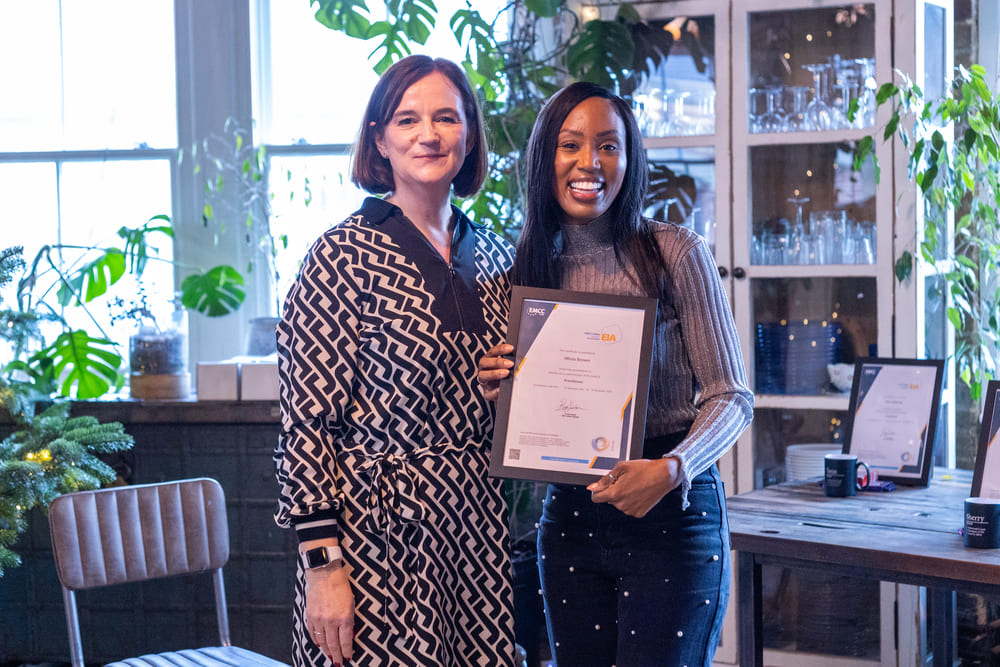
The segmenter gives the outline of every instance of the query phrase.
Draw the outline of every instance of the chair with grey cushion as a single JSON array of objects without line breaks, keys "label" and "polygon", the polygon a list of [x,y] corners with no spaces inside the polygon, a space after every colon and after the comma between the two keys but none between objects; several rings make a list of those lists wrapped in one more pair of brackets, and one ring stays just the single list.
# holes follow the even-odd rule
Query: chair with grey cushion
[{"label": "chair with grey cushion", "polygon": [[282,663],[252,651],[231,645],[222,569],[229,557],[229,536],[224,494],[218,481],[201,478],[154,484],[128,486],[66,494],[58,497],[50,505],[49,518],[53,550],[58,577],[62,585],[73,667],[83,667],[84,663],[75,591],[109,585],[143,581],[176,575],[212,571],[220,645],[137,657],[113,663],[108,667],[167,665],[189,667],[209,666],[288,667]]}]

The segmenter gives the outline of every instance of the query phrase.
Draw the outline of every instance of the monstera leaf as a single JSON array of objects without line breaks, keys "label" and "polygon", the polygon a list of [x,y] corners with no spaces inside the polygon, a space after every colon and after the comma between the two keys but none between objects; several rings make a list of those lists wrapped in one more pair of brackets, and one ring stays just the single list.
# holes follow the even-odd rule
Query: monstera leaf
[{"label": "monstera leaf", "polygon": [[245,300],[244,278],[236,269],[227,265],[219,265],[202,274],[191,275],[183,280],[181,301],[184,306],[210,317],[227,315],[237,310]]},{"label": "monstera leaf", "polygon": [[110,340],[92,337],[82,330],[64,332],[49,346],[32,355],[28,363],[33,376],[55,378],[60,395],[82,399],[95,398],[104,394],[118,381],[118,370],[123,361]]},{"label": "monstera leaf", "polygon": [[57,294],[57,299],[60,305],[67,306],[76,298],[78,304],[82,302],[89,302],[107,292],[109,287],[119,280],[126,273],[126,259],[124,254],[120,249],[109,248],[95,260],[85,265],[77,272],[63,279]]},{"label": "monstera leaf", "polygon": [[323,25],[331,29],[343,32],[352,38],[361,39],[368,39],[371,24],[366,15],[368,10],[364,0],[311,0],[310,6],[318,6],[315,15],[316,20]]},{"label": "monstera leaf", "polygon": [[[129,265],[129,270],[138,276],[142,275],[151,251],[155,253],[156,249],[149,244],[147,236],[154,233],[162,233],[173,239],[174,235],[170,217],[164,214],[151,217],[142,227],[132,228],[125,226],[120,227],[117,233],[126,243],[125,250]],[[165,225],[155,224],[158,222],[165,222]]]},{"label": "monstera leaf", "polygon": [[628,27],[621,22],[593,20],[587,23],[578,40],[571,45],[567,51],[566,60],[568,69],[576,78],[614,89],[616,81],[622,81],[633,64],[635,46]]},{"label": "monstera leaf", "polygon": [[541,17],[552,17],[556,16],[560,9],[566,4],[565,0],[526,0],[525,4],[525,8]]}]

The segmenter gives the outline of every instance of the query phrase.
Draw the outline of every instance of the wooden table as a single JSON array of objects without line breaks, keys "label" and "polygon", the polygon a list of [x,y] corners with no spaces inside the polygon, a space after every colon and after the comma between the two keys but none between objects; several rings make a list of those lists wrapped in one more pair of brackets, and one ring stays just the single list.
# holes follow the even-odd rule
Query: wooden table
[{"label": "wooden table", "polygon": [[927,587],[932,598],[934,665],[954,665],[955,648],[955,590],[1000,597],[1000,549],[966,549],[959,531],[963,524],[964,500],[971,492],[971,471],[937,469],[929,487],[899,487],[893,492],[864,492],[849,498],[828,498],[816,481],[781,484],[730,497],[727,501],[733,548],[738,551],[739,603],[738,609],[740,666],[763,665],[761,565],[775,565]]}]

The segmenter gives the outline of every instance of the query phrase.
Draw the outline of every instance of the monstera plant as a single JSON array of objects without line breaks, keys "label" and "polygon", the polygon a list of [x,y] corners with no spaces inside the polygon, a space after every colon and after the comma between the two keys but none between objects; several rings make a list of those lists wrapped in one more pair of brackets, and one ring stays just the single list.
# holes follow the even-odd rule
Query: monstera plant
[{"label": "monstera plant", "polygon": [[[699,26],[695,17],[679,17],[667,24],[646,22],[630,3],[618,5],[614,19],[582,19],[567,0],[516,0],[505,5],[497,17],[484,16],[470,4],[445,17],[431,0],[386,0],[386,13],[375,20],[363,0],[309,0],[318,21],[326,27],[372,44],[372,66],[379,74],[427,40],[433,30],[449,29],[466,54],[462,64],[471,82],[480,92],[491,148],[491,172],[479,196],[464,205],[475,219],[512,238],[519,228],[523,182],[523,152],[539,109],[550,95],[571,81],[584,80],[600,84],[628,98],[638,87],[641,80],[668,58],[676,40],[682,41],[699,72],[707,69],[704,54],[712,52],[713,34],[709,25]],[[660,178],[654,182],[650,198],[671,199],[682,185]]]},{"label": "monstera plant", "polygon": [[[90,308],[98,297],[113,294],[126,274],[140,280],[149,262],[158,261],[155,237],[172,238],[173,230],[169,216],[158,214],[136,228],[121,227],[117,233],[118,244],[106,247],[47,244],[40,249],[30,263],[23,263],[20,247],[7,249],[8,267],[20,266],[23,273],[17,278],[16,307],[0,309],[0,330],[9,347],[1,375],[17,392],[43,398],[54,395],[82,399],[95,398],[122,384],[123,351],[109,337]],[[226,264],[203,270],[189,266],[181,287],[181,301],[185,307],[208,316],[220,316],[236,311],[245,299],[243,275]],[[72,309],[84,312],[92,326],[89,330],[71,326],[65,314]],[[126,294],[124,301],[134,300],[135,294]]]}]

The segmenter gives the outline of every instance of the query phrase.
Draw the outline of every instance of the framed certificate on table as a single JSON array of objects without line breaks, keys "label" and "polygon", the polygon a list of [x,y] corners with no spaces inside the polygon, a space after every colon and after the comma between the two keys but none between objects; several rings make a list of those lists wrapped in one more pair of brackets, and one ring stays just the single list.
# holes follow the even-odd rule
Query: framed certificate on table
[{"label": "framed certificate on table", "polygon": [[924,486],[928,484],[933,455],[933,446],[939,409],[944,360],[918,360],[887,358],[863,358],[856,361],[850,403],[844,452],[854,454],[878,473],[878,478],[899,484]]},{"label": "framed certificate on table", "polygon": [[988,384],[975,464],[971,494],[971,497],[1000,498],[1000,381],[991,380]]},{"label": "framed certificate on table", "polygon": [[506,342],[514,346],[514,365],[511,375],[501,383],[489,473],[494,476],[573,484],[588,484],[610,471],[617,462],[641,457],[657,299],[653,298],[582,293],[514,286]]}]

